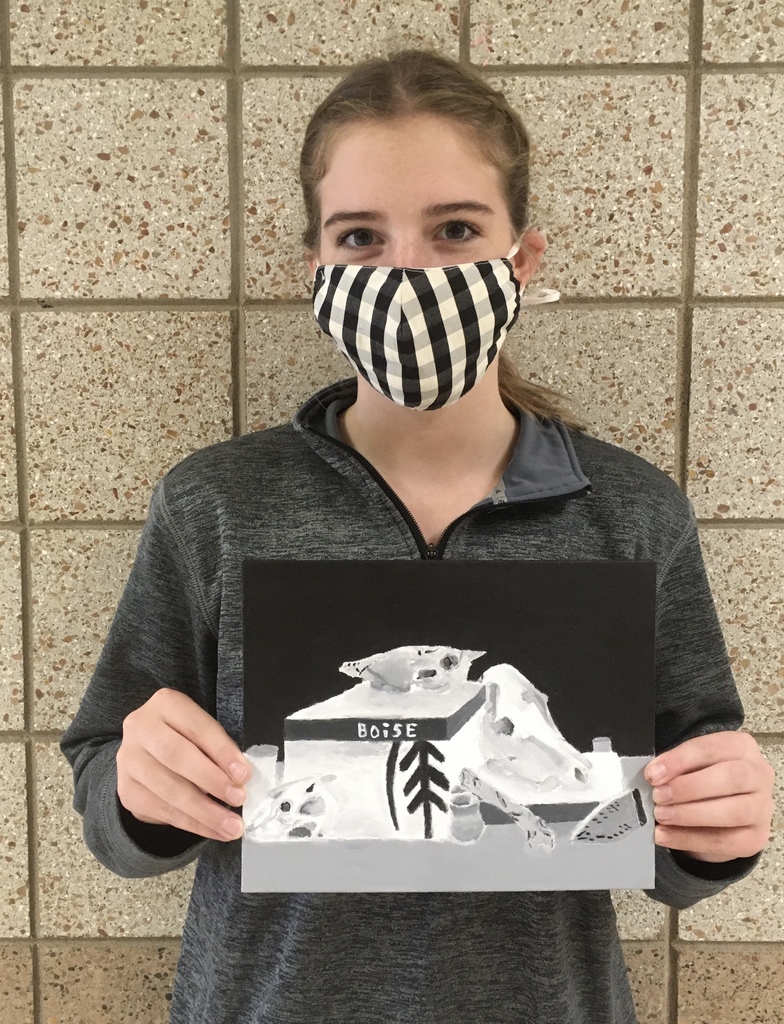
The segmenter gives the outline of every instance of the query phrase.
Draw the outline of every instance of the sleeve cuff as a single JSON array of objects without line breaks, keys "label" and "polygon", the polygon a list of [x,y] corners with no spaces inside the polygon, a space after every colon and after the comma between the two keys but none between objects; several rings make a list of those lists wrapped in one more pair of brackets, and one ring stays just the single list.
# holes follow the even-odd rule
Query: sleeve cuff
[{"label": "sleeve cuff", "polygon": [[733,882],[747,875],[757,864],[761,856],[761,852],[749,857],[739,858],[724,862],[710,862],[698,860],[681,851],[671,850],[670,852],[675,863],[682,869],[695,877],[709,881],[728,882]]},{"label": "sleeve cuff", "polygon": [[749,858],[742,858],[720,864],[711,864],[695,860],[681,853],[661,847],[656,847],[656,882],[654,890],[645,890],[650,897],[676,909],[686,909],[705,898],[719,893],[729,885],[747,876],[758,863],[761,853]]},{"label": "sleeve cuff", "polygon": [[94,758],[90,768],[100,772],[100,779],[92,806],[87,807],[84,819],[84,834],[86,843],[98,860],[108,868],[123,877],[149,877],[181,868],[196,858],[208,840],[169,826],[148,825],[137,820],[121,805],[117,795],[116,744],[111,744],[109,749]]}]

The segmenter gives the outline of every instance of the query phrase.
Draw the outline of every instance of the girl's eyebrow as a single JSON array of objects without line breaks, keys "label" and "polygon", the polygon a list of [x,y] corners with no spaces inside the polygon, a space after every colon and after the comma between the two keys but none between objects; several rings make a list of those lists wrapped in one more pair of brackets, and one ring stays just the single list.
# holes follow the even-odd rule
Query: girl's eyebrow
[{"label": "girl's eyebrow", "polygon": [[[436,204],[427,207],[422,211],[424,216],[428,217],[467,211],[482,215],[491,216],[495,213],[492,208],[483,203],[470,200]],[[364,211],[340,211],[333,214],[324,222],[323,229],[340,222],[357,220],[376,221],[384,219],[384,214],[375,210],[366,210]]]}]

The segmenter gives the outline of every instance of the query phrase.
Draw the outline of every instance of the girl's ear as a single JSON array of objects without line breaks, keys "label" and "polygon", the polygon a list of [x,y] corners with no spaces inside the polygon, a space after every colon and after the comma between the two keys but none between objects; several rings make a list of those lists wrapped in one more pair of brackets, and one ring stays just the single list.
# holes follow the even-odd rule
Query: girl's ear
[{"label": "girl's ear", "polygon": [[536,274],[542,257],[547,247],[547,241],[543,233],[534,227],[526,231],[522,238],[519,250],[513,258],[513,264],[515,276],[521,285],[525,285]]},{"label": "girl's ear", "polygon": [[310,274],[311,281],[313,279],[317,266],[321,264],[317,253],[310,249],[306,249],[305,255]]}]

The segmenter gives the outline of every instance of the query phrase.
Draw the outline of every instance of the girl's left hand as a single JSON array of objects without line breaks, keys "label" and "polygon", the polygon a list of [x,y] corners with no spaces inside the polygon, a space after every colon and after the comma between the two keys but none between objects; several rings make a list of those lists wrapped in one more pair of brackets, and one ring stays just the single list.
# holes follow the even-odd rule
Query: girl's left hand
[{"label": "girl's left hand", "polygon": [[653,786],[656,825],[655,840],[658,845],[681,851],[698,860],[720,862],[755,855],[765,846],[769,838],[774,806],[773,801],[774,773],[755,740],[748,733],[725,731],[693,738],[658,756],[646,766],[644,775]]}]

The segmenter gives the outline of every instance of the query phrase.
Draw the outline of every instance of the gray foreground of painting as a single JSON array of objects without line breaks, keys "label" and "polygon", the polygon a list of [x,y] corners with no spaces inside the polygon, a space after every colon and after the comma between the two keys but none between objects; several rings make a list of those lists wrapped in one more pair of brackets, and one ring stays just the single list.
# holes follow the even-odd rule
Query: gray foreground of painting
[{"label": "gray foreground of painting", "polygon": [[551,852],[535,856],[526,850],[523,831],[514,824],[488,826],[479,842],[466,844],[435,842],[431,840],[311,840],[257,843],[243,839],[242,860],[242,891],[285,892],[395,892],[560,890],[635,888],[653,888],[655,879],[653,828],[653,806],[650,787],[641,773],[651,756],[621,758],[629,788],[640,789],[648,824],[620,840],[597,844],[578,842],[557,846]]}]

